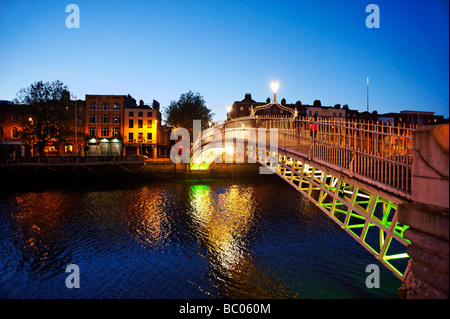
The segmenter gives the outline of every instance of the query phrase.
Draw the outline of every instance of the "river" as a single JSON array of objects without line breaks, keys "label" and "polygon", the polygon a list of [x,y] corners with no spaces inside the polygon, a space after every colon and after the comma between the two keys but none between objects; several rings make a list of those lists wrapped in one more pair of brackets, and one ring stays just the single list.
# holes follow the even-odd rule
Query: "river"
[{"label": "river", "polygon": [[[4,191],[0,196],[0,298],[187,298],[269,298],[273,299],[362,298],[398,298],[396,290],[402,283],[335,223],[293,188],[276,176],[264,176],[264,178],[223,180],[188,180],[184,181],[96,183],[82,186],[53,188],[45,187],[23,191]],[[365,282],[368,275],[365,271],[368,264],[380,265],[380,288],[367,288]],[[78,265],[80,288],[67,288],[65,282],[69,274],[65,270],[68,264]]]}]

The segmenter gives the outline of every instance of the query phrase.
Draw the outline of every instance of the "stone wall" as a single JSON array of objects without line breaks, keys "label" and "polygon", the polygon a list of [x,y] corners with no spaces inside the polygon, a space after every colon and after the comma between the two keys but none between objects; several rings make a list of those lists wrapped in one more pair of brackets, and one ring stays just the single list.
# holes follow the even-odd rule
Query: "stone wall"
[{"label": "stone wall", "polygon": [[428,126],[417,129],[413,134],[412,199],[412,203],[401,204],[398,208],[399,222],[411,226],[404,232],[404,237],[410,241],[407,251],[411,258],[409,262],[409,270],[405,275],[403,286],[398,290],[401,297],[409,299],[449,299],[449,293],[449,124],[434,126]]}]

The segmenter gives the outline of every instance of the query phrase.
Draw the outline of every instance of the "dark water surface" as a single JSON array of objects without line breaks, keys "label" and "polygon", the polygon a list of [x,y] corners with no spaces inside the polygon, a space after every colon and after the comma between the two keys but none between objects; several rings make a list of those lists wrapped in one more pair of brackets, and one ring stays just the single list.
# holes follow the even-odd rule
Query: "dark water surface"
[{"label": "dark water surface", "polygon": [[[293,188],[276,176],[261,179],[251,180],[223,180],[123,183],[119,185],[95,185],[91,186],[3,193],[0,197],[0,298],[398,298],[396,290],[402,283],[335,223]],[[368,275],[365,271],[367,264],[378,264],[381,271],[380,288],[367,289],[365,282]],[[68,289],[65,284],[68,275],[65,271],[67,264],[76,264],[80,270],[80,289]]]}]

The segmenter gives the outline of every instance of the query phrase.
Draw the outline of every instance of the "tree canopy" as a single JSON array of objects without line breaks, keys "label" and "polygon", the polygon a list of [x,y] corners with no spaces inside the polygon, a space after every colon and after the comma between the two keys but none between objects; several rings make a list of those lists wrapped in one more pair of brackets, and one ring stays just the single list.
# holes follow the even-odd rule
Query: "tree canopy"
[{"label": "tree canopy", "polygon": [[202,128],[203,129],[207,128],[214,115],[207,106],[202,95],[190,91],[181,95],[178,101],[171,101],[169,106],[164,109],[164,114],[168,125],[175,127],[181,127],[186,129],[192,133],[193,129],[193,120],[201,120]]},{"label": "tree canopy", "polygon": [[14,101],[19,118],[19,125],[21,128],[21,136],[24,141],[28,143],[37,145],[39,155],[43,155],[45,144],[51,141],[59,143],[64,142],[71,133],[70,127],[72,118],[69,108],[71,105],[70,96],[70,92],[67,87],[60,81],[46,82],[38,81],[25,88],[20,89]]}]

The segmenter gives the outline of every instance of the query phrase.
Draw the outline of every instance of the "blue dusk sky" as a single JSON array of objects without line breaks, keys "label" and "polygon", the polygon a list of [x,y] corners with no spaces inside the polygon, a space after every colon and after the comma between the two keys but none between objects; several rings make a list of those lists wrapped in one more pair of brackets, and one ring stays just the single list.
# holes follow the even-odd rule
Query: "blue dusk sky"
[{"label": "blue dusk sky", "polygon": [[[342,1],[256,1],[206,0],[182,1],[160,0],[138,1],[80,1],[18,1],[0,0],[0,36],[2,48],[0,52],[0,100],[13,100],[18,90],[40,80],[47,81],[61,80],[79,98],[84,99],[86,94],[131,94],[138,102],[141,98],[148,105],[156,98],[164,108],[186,91],[198,92],[204,96],[207,105],[215,114],[215,120],[226,119],[226,105],[242,99],[246,93],[251,93],[254,100],[263,101],[272,96],[270,84],[274,79],[279,82],[278,101],[285,97],[288,103],[294,103],[298,100],[311,105],[315,99],[320,99],[323,105],[348,104],[351,109],[366,111],[366,78],[370,77],[369,96],[369,110],[384,113],[405,110],[432,111],[439,115],[449,116],[449,2],[442,0],[402,1],[398,0]],[[80,28],[66,28],[66,6],[71,3],[78,5],[80,12]],[[376,3],[380,11],[380,28],[366,28],[366,5]]]}]

